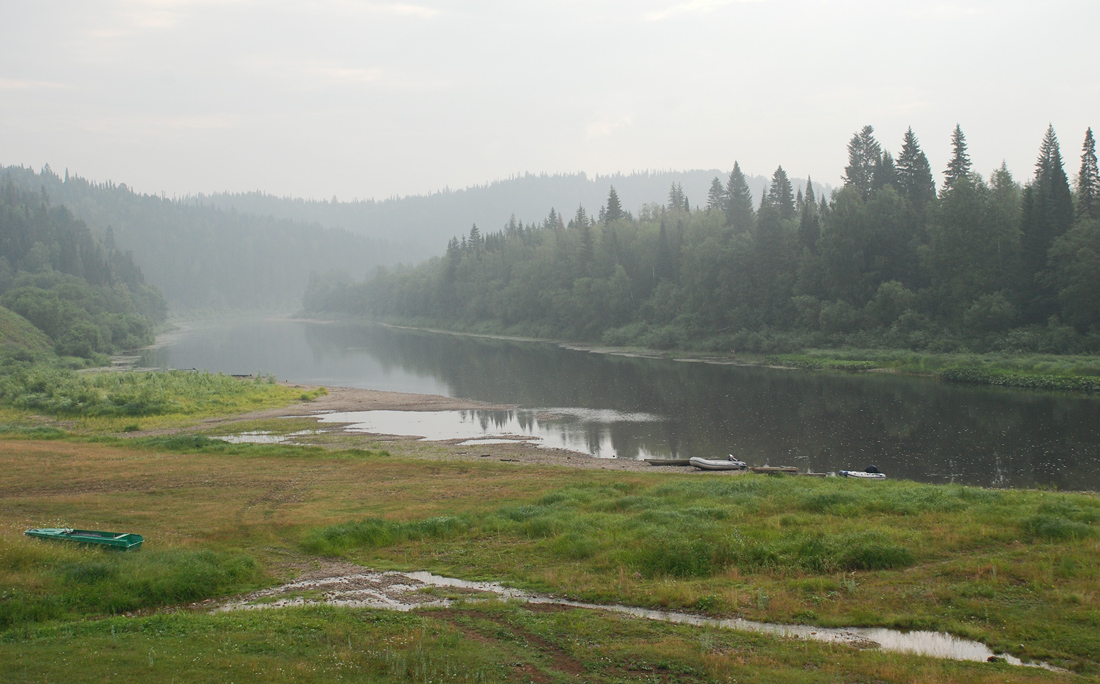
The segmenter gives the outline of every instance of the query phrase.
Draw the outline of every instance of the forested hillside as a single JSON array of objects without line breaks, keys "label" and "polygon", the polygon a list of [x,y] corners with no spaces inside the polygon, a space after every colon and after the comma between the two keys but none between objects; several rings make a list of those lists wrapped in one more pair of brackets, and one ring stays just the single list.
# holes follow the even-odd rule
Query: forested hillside
[{"label": "forested hillside", "polygon": [[161,293],[147,283],[131,252],[120,250],[109,238],[102,245],[83,222],[76,219],[66,207],[51,206],[42,193],[20,191],[9,180],[0,184],[0,297],[5,343],[32,351],[42,348],[44,339],[30,334],[12,312],[27,320],[52,341],[58,354],[85,358],[152,343],[155,326],[166,319],[167,309]]},{"label": "forested hillside", "polygon": [[663,348],[764,351],[845,345],[947,350],[1100,351],[1100,189],[1092,132],[1086,135],[1079,174],[1072,190],[1053,128],[1043,138],[1036,166],[1022,186],[1003,165],[986,179],[972,169],[962,130],[955,129],[951,161],[938,188],[917,137],[908,130],[896,156],[885,151],[869,125],[852,137],[843,187],[826,198],[791,182],[781,165],[758,201],[737,164],[727,178],[714,181],[702,211],[686,205],[682,188],[673,185],[667,205],[647,205],[635,217],[625,211],[614,187],[595,218],[580,208],[570,219],[553,212],[541,224],[510,223],[501,230],[483,233],[477,228],[449,243],[446,255],[354,285],[316,278],[303,301],[306,311],[405,320],[460,329],[507,332]]},{"label": "forested hillside", "polygon": [[[439,255],[444,244],[458,230],[471,225],[499,226],[513,216],[520,220],[531,220],[546,216],[550,210],[571,212],[578,206],[599,206],[606,197],[610,186],[614,184],[624,208],[633,209],[661,199],[673,183],[681,187],[692,207],[705,205],[712,180],[717,171],[696,170],[630,173],[590,177],[585,174],[526,174],[480,186],[421,195],[375,200],[330,201],[281,198],[261,193],[219,194],[198,197],[198,201],[224,208],[299,221],[317,222],[328,227],[341,227],[354,233],[385,241],[391,246],[392,262],[414,263]],[[760,176],[748,176],[745,181],[756,194],[767,185],[767,178]]]},{"label": "forested hillside", "polygon": [[191,201],[180,201],[134,192],[125,185],[94,183],[68,173],[62,178],[47,167],[40,174],[21,166],[0,167],[0,180],[26,192],[44,193],[54,205],[64,205],[103,239],[133,253],[133,258],[142,266],[150,282],[162,291],[175,314],[253,310],[287,310],[296,306],[312,272],[341,271],[352,277],[361,277],[391,258],[386,244],[345,231],[265,216],[250,215]]}]

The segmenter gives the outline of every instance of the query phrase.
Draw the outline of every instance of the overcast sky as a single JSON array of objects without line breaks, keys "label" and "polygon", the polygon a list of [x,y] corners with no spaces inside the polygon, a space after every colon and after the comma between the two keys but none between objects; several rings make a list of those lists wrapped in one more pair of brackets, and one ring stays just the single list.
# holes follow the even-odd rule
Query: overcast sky
[{"label": "overcast sky", "polygon": [[1071,178],[1076,173],[1085,127],[1100,125],[1099,1],[1094,0],[903,2],[888,0],[591,0],[522,1],[195,0],[0,0],[0,163],[67,168],[88,178],[128,183],[140,191],[175,193],[254,190],[305,197],[376,198],[478,184],[524,172],[610,172],[652,169],[730,168],[737,159],[747,173],[769,174],[781,163],[790,175],[839,185],[851,133],[870,122],[884,146],[895,152],[911,124],[938,173],[946,164],[952,127],[961,123],[977,170],[985,174],[1005,160],[1018,179],[1028,177],[1048,121],[1056,127]]}]

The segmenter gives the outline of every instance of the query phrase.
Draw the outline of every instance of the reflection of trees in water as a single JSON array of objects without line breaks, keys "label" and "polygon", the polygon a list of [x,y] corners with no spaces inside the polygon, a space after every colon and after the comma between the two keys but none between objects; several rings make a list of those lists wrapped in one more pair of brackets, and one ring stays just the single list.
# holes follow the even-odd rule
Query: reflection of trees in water
[{"label": "reflection of trees in water", "polygon": [[1050,483],[1065,488],[1100,488],[1100,400],[1092,397],[1015,392],[945,385],[933,379],[874,374],[845,375],[722,366],[602,355],[564,350],[552,345],[392,330],[380,327],[308,326],[305,337],[314,350],[364,349],[382,364],[443,381],[457,396],[535,407],[609,408],[624,412],[648,412],[669,418],[658,423],[585,424],[584,438],[592,449],[608,436],[615,451],[625,458],[641,453],[719,457],[729,453],[752,463],[790,464],[821,471],[877,464],[892,475],[927,481],[954,481],[988,485],[1002,481],[1016,487]]}]

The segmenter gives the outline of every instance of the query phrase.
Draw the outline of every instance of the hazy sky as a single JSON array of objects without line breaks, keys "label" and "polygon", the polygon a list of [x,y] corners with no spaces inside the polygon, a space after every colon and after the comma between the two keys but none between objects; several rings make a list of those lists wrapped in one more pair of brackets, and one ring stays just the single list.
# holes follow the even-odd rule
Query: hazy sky
[{"label": "hazy sky", "polygon": [[1056,127],[1072,178],[1086,126],[1100,126],[1097,37],[1100,3],[1094,0],[916,2],[847,0],[558,0],[554,2],[281,0],[0,0],[0,163],[67,168],[89,178],[127,183],[142,191],[173,194],[261,189],[275,194],[348,199],[419,193],[476,184],[528,171],[605,173],[649,169],[730,168],[736,159],[748,173],[769,174],[781,163],[790,174],[839,185],[851,133],[870,122],[885,146],[896,153],[905,128],[912,124],[937,173],[946,165],[950,132],[958,121],[967,135],[976,170],[986,174],[1004,159],[1018,179],[1028,176],[1048,121]]}]

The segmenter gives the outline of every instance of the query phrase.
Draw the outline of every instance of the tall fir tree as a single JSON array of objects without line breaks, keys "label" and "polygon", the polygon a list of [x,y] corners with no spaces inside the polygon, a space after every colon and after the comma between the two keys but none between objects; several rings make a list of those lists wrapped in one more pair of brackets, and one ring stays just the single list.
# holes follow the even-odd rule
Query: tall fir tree
[{"label": "tall fir tree", "polygon": [[888,151],[883,150],[878,162],[875,166],[872,179],[872,189],[876,191],[886,186],[896,186],[897,182],[896,170],[893,157]]},{"label": "tall fir tree", "polygon": [[1091,128],[1087,129],[1083,147],[1081,166],[1077,180],[1077,217],[1092,220],[1100,219],[1100,171],[1098,167],[1095,142]]},{"label": "tall fir tree", "polygon": [[1034,179],[1023,191],[1021,206],[1021,286],[1022,304],[1032,322],[1041,322],[1054,312],[1054,293],[1045,275],[1051,244],[1069,230],[1074,220],[1073,198],[1065,171],[1058,141],[1052,125],[1047,127],[1037,160]]},{"label": "tall fir tree", "polygon": [[957,181],[970,173],[971,161],[968,154],[966,141],[960,125],[958,123],[952,135],[952,157],[944,172],[945,180],[943,189],[945,192]]},{"label": "tall fir tree", "polygon": [[780,165],[774,173],[771,182],[770,188],[767,194],[768,203],[778,210],[780,219],[786,220],[795,217],[795,204],[792,185],[784,169]]},{"label": "tall fir tree", "polygon": [[558,230],[564,228],[561,215],[557,213],[555,209],[552,207],[549,214],[543,223],[543,228],[550,230]]},{"label": "tall fir tree", "polygon": [[929,162],[910,126],[903,139],[903,145],[896,162],[896,170],[899,192],[907,198],[918,211],[922,211],[927,202],[935,197],[935,184]]},{"label": "tall fir tree", "polygon": [[729,177],[726,188],[727,203],[726,208],[726,223],[737,233],[745,232],[751,229],[754,220],[753,199],[752,194],[746,179],[737,162],[736,161]]},{"label": "tall fir tree", "polygon": [[707,210],[710,211],[714,210],[723,211],[727,200],[726,195],[726,191],[720,179],[716,176],[713,180],[708,194],[707,205]]},{"label": "tall fir tree", "polygon": [[668,209],[674,211],[679,210],[683,210],[685,205],[685,196],[683,192],[682,187],[679,183],[671,183],[671,185],[668,197]]},{"label": "tall fir tree", "polygon": [[817,205],[812,180],[808,174],[806,184],[806,192],[800,214],[800,220],[798,232],[799,243],[801,247],[808,249],[815,254],[817,250],[817,242],[820,236],[821,226],[821,215]]},{"label": "tall fir tree", "polygon": [[854,187],[865,201],[869,198],[873,189],[873,180],[875,167],[880,163],[882,152],[881,146],[874,137],[874,130],[872,126],[866,124],[858,133],[854,134],[848,145],[849,161],[848,165],[845,169],[845,184]]},{"label": "tall fir tree", "polygon": [[620,219],[625,216],[622,206],[616,191],[613,186],[611,186],[606,207],[606,211],[604,217],[604,223],[607,224]]},{"label": "tall fir tree", "polygon": [[568,228],[580,228],[589,225],[589,219],[583,205],[580,205],[573,219],[569,221]]}]

